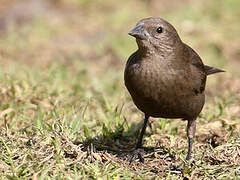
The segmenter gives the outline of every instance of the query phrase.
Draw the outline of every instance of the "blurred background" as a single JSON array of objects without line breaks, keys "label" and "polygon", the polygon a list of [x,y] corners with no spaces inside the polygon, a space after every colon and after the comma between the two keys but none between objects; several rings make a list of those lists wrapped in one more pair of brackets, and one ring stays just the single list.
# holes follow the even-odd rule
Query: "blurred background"
[{"label": "blurred background", "polygon": [[[18,149],[22,141],[11,141],[20,135],[26,138],[35,137],[39,129],[48,131],[45,135],[51,134],[50,126],[55,123],[66,124],[65,132],[72,141],[78,140],[82,141],[93,137],[106,136],[110,137],[104,139],[104,143],[115,141],[116,137],[121,135],[123,129],[132,135],[136,133],[131,127],[141,121],[141,113],[137,110],[124,86],[123,73],[127,59],[137,48],[135,40],[127,34],[140,19],[153,16],[164,18],[175,26],[182,40],[193,48],[200,56],[205,64],[226,70],[226,72],[208,77],[206,92],[207,96],[206,104],[201,115],[198,120],[197,143],[206,143],[209,139],[217,146],[225,143],[232,137],[237,137],[235,133],[239,133],[240,111],[240,0],[124,0],[118,1],[112,0],[0,0],[0,120],[0,127],[12,132],[13,136],[9,137],[0,133],[4,140],[15,142],[10,146],[14,149]],[[153,122],[152,136],[148,138],[148,145],[157,141],[161,141],[162,136],[168,135],[173,138],[182,137],[186,143],[185,122],[180,121],[158,120]],[[10,166],[2,166],[2,172],[11,170]],[[181,145],[182,151],[176,153],[182,155],[187,144]],[[170,141],[162,141],[162,145]],[[41,143],[41,139],[35,141]]]}]

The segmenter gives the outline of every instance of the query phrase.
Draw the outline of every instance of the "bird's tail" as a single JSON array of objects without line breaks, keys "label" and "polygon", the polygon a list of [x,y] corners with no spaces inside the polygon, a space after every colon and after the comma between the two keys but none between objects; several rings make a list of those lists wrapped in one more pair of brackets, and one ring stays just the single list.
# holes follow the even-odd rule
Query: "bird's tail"
[{"label": "bird's tail", "polygon": [[205,65],[204,68],[207,74],[208,75],[209,75],[221,72],[226,72],[223,70],[219,69],[209,66]]}]

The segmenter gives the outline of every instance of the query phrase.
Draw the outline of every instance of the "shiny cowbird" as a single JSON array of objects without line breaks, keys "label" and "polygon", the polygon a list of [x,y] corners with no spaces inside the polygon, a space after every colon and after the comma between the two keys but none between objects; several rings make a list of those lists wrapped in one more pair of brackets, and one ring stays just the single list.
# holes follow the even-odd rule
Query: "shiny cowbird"
[{"label": "shiny cowbird", "polygon": [[179,118],[187,121],[188,152],[186,157],[187,161],[191,159],[193,140],[196,128],[196,119],[203,107],[205,100],[204,89],[205,91],[206,78],[208,75],[224,71],[219,69],[204,65],[198,54],[190,47],[181,40],[175,28],[168,22],[161,18],[151,18],[153,17],[140,20],[134,29],[129,32],[129,35],[135,37],[139,49],[130,56],[126,64],[124,75],[125,84],[137,108],[145,114],[144,122],[137,144],[136,149],[142,148],[142,141],[143,137],[149,117],[157,117],[174,119],[175,118]]}]

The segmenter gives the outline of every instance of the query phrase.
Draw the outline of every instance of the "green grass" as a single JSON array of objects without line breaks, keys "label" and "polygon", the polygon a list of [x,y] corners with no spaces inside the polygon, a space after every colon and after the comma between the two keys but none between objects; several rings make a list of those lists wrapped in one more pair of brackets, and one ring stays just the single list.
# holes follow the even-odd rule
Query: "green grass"
[{"label": "green grass", "polygon": [[[238,0],[225,1],[197,2],[192,2],[176,5],[169,3],[162,9],[162,5],[155,6],[154,1],[124,1],[120,3],[110,0],[105,2],[97,1],[67,1],[61,0],[55,10],[62,15],[48,13],[42,14],[18,27],[11,27],[9,31],[0,37],[0,173],[0,179],[177,179],[181,178],[198,179],[239,179],[240,175],[240,133],[240,115],[239,51],[239,31],[240,24],[238,20],[237,11]],[[186,122],[180,120],[160,119],[151,119],[144,139],[145,153],[145,162],[141,163],[137,161],[129,165],[130,154],[134,148],[143,116],[135,107],[123,83],[123,74],[124,66],[128,56],[136,49],[135,41],[126,34],[136,23],[140,19],[151,15],[164,17],[174,24],[183,40],[194,48],[199,53],[206,64],[225,69],[228,72],[209,77],[206,90],[207,97],[205,106],[197,121],[197,130],[194,145],[194,163],[189,163],[184,160],[187,152],[186,127]],[[133,13],[132,7],[136,7]]]}]

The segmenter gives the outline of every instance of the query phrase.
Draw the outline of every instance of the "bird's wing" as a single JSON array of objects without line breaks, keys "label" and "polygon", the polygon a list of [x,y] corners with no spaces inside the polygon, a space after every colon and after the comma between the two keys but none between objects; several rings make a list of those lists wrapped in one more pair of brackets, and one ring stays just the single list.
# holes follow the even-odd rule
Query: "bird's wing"
[{"label": "bird's wing", "polygon": [[185,44],[185,48],[187,53],[187,61],[189,62],[191,71],[192,73],[192,87],[196,95],[197,94],[204,92],[205,89],[206,79],[207,74],[205,68],[203,67],[205,67],[200,57],[199,56],[192,48]]},{"label": "bird's wing", "polygon": [[188,54],[188,60],[190,64],[199,70],[204,73],[206,72],[204,66],[204,65],[201,59],[197,53],[189,46],[185,44],[185,47]]},{"label": "bird's wing", "polygon": [[225,72],[225,71],[220,69],[205,65],[203,63],[200,57],[199,56],[192,48],[185,44],[185,45],[187,48],[189,52],[191,58],[190,59],[192,65],[196,67],[202,71],[205,71],[206,75],[209,75],[221,72]]}]

